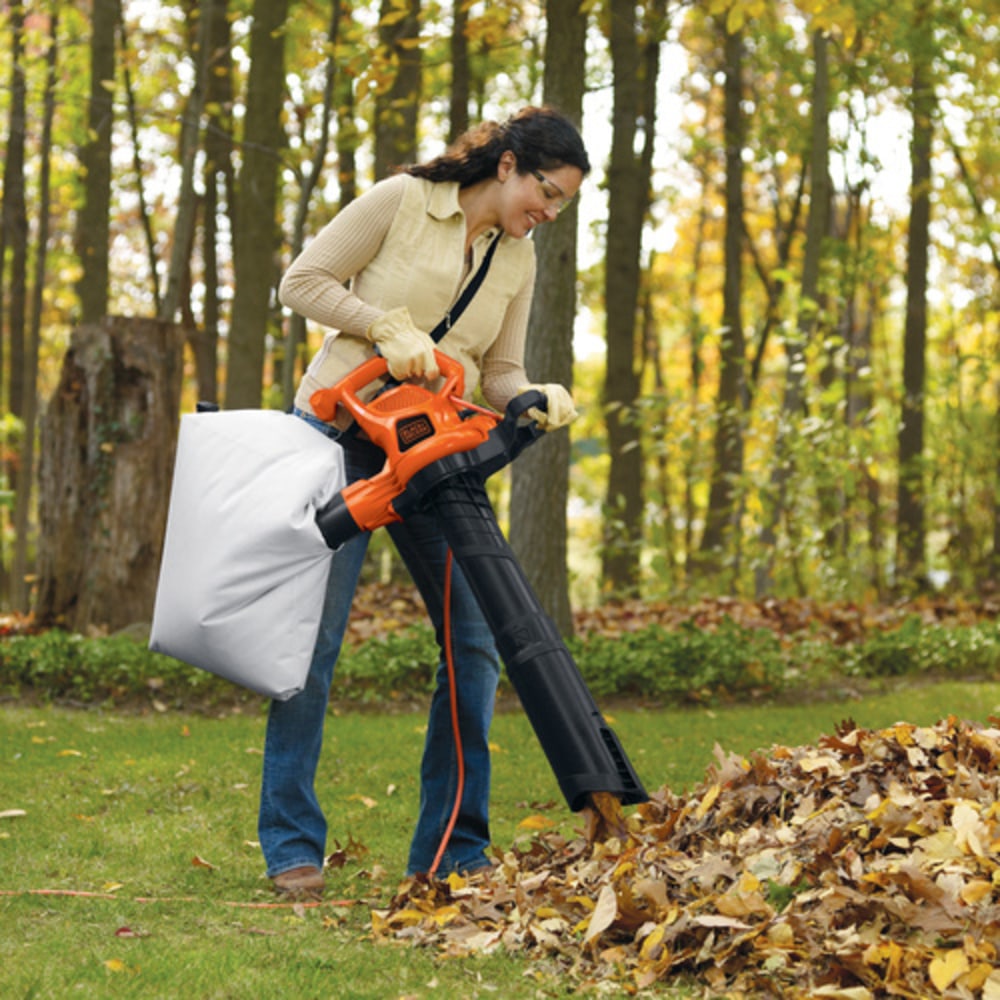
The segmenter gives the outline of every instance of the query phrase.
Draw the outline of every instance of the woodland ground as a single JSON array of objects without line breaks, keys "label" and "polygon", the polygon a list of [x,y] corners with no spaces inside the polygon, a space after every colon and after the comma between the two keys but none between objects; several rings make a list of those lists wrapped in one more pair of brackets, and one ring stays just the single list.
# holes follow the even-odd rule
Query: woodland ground
[{"label": "woodland ground", "polygon": [[[822,601],[803,598],[769,598],[754,600],[725,597],[708,597],[693,601],[639,600],[616,602],[577,611],[574,615],[575,631],[582,636],[592,632],[600,634],[634,631],[655,624],[672,629],[686,622],[702,628],[715,627],[725,617],[747,628],[768,628],[784,636],[806,632],[836,644],[856,641],[872,633],[893,630],[916,615],[923,624],[964,625],[1000,618],[1000,594],[987,592],[974,596],[935,594],[887,602],[870,597],[854,600]],[[348,633],[350,641],[358,642],[424,619],[424,612],[418,593],[409,585],[370,584],[359,589]]]},{"label": "woodland ground", "polygon": [[[686,919],[713,907],[754,906],[740,920],[711,911],[688,960],[679,937],[674,968],[664,971],[663,942],[669,928],[681,934],[676,914],[661,919],[656,933],[627,952],[619,925],[627,911],[607,911],[609,875],[591,885],[579,863],[538,871],[539,858],[581,838],[581,820],[568,812],[525,718],[516,710],[501,712],[494,727],[493,838],[507,868],[523,881],[523,933],[509,951],[468,954],[455,942],[490,933],[483,925],[509,906],[495,893],[477,911],[466,894],[450,898],[400,892],[405,851],[418,793],[415,769],[422,737],[423,714],[399,709],[358,713],[336,705],[328,729],[321,788],[331,821],[331,900],[321,907],[275,907],[263,875],[254,826],[264,715],[261,701],[218,706],[214,714],[152,710],[77,709],[10,703],[0,709],[0,933],[6,955],[0,966],[0,995],[15,997],[313,997],[423,1000],[450,995],[519,999],[601,993],[600,983],[619,973],[650,996],[693,997],[732,995],[697,964],[709,931],[741,965],[733,976],[764,975],[770,990],[742,996],[803,996],[775,978],[781,967],[759,968],[739,950],[740,922],[784,928],[774,900],[808,901],[802,884],[769,884],[768,896],[748,891],[746,873],[725,893],[703,893],[681,911]],[[706,823],[730,800],[711,771],[723,759],[778,747],[806,747],[776,758],[808,765],[780,778],[781,802],[824,794],[832,803],[843,788],[809,748],[843,730],[845,718],[876,733],[874,744],[896,747],[911,727],[929,727],[945,715],[985,723],[1000,712],[1000,684],[955,681],[943,684],[896,678],[876,694],[845,690],[793,704],[743,704],[654,709],[633,702],[603,706],[649,790],[661,793],[657,824],[640,823],[634,831],[654,861],[691,854],[650,833],[664,826],[663,815]],[[990,601],[927,600],[891,606],[712,600],[684,607],[637,603],[580,614],[577,629],[614,635],[655,622],[711,627],[725,617],[789,634],[806,631],[835,644],[895,628],[915,614],[930,624],[969,624],[996,615]],[[975,976],[984,998],[994,970],[986,938],[976,937],[973,950],[943,949],[939,941],[902,950],[890,963],[895,980],[872,959],[875,990],[857,981],[854,997],[872,997],[924,987],[953,975],[956,989]],[[364,588],[352,632],[354,642],[422,618],[422,609],[410,590]],[[773,760],[756,764],[740,796],[761,796],[780,766]],[[582,946],[588,929],[585,899],[609,922],[601,937],[608,947]],[[981,907],[990,880],[971,872],[961,891]],[[593,870],[621,871],[612,849],[603,845]],[[699,850],[721,853],[714,831],[701,827]],[[984,820],[991,825],[996,795],[984,777]],[[807,945],[835,955],[842,938]],[[573,884],[572,894],[551,895],[546,885]],[[956,831],[943,813],[936,837]],[[563,910],[577,907],[575,932]],[[784,953],[797,960],[792,939]]]},{"label": "woodland ground", "polygon": [[[423,717],[411,712],[337,714],[329,720],[320,789],[331,823],[330,902],[322,907],[275,907],[265,879],[254,827],[264,722],[263,711],[237,708],[217,717],[175,712],[128,712],[0,705],[0,937],[4,941],[0,996],[41,998],[90,997],[304,997],[337,1000],[429,1000],[451,996],[519,1000],[597,992],[593,979],[530,946],[448,959],[447,949],[373,937],[373,914],[391,908],[399,890],[418,792],[415,765],[422,739]],[[944,710],[974,719],[1000,709],[1000,686],[953,683],[860,699],[786,706],[750,705],[679,710],[617,710],[609,717],[649,789],[695,787],[715,760],[713,746],[741,755],[763,746],[811,744],[850,714],[863,726],[886,726],[904,716],[921,725],[933,722]],[[523,713],[499,714],[492,735],[494,766],[493,838],[500,852],[546,850],[554,838],[572,841],[581,829],[580,817],[567,811]],[[721,996],[682,968],[654,986],[649,996]],[[445,924],[459,913],[451,903],[427,917]],[[547,921],[536,890],[524,914]]]}]

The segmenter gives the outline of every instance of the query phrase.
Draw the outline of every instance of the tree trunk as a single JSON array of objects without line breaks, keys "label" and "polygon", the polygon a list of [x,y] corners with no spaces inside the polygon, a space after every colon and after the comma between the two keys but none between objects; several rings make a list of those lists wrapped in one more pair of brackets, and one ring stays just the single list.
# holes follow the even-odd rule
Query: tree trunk
[{"label": "tree trunk", "polygon": [[[342,13],[340,0],[332,0],[327,46],[330,54],[326,62],[319,135],[307,172],[300,175],[300,192],[293,225],[291,248],[291,260],[297,259],[303,248],[306,240],[306,228],[311,200],[323,174],[334,110],[338,71],[336,55]],[[292,313],[288,321],[281,370],[282,397],[285,408],[293,405],[298,377],[298,358],[306,337],[306,320],[300,313]]]},{"label": "tree trunk", "polygon": [[[360,138],[355,117],[355,106],[354,83],[353,77],[346,72],[338,74],[336,103],[337,113],[336,147],[337,153],[337,173],[339,188],[339,210],[343,208],[357,197],[357,154]],[[352,8],[351,4],[345,2],[344,17],[350,17]]]},{"label": "tree trunk", "polygon": [[11,97],[9,134],[3,173],[3,192],[2,219],[4,255],[0,255],[0,270],[6,265],[6,250],[10,248],[10,275],[6,325],[9,337],[9,391],[7,397],[10,412],[19,417],[23,417],[28,390],[25,384],[25,357],[28,243],[28,226],[26,202],[25,149],[27,134],[26,89],[24,57],[24,7],[17,6],[11,9]]},{"label": "tree trunk", "polygon": [[[706,326],[698,290],[706,247],[706,236],[711,210],[711,172],[708,164],[702,162],[703,152],[696,164],[699,181],[699,195],[689,279],[687,289],[686,323],[690,339],[688,401],[692,421],[696,421],[700,408],[701,387],[705,367],[702,354],[706,333]],[[684,461],[684,583],[688,585],[695,563],[695,526],[698,515],[696,491],[700,479],[702,445],[697,432],[687,436],[689,441]]]},{"label": "tree trunk", "polygon": [[404,0],[400,5],[388,0],[382,0],[379,29],[379,57],[384,63],[383,71],[390,82],[377,92],[375,103],[375,180],[385,178],[393,168],[413,161],[416,157],[417,143],[417,122],[421,96],[422,57],[419,40],[421,9],[421,0]]},{"label": "tree trunk", "polygon": [[925,56],[916,50],[923,42],[918,37],[913,47],[913,55],[910,220],[908,229],[906,282],[907,296],[903,352],[903,396],[898,436],[897,586],[913,585],[920,589],[926,585],[924,494],[924,419],[927,324],[927,298],[931,203],[931,162],[935,97]]},{"label": "tree trunk", "polygon": [[230,336],[225,404],[230,408],[253,408],[261,406],[266,341],[273,290],[277,282],[276,249],[278,240],[277,207],[281,149],[283,145],[281,114],[283,87],[275,82],[284,80],[285,34],[283,28],[287,19],[288,0],[255,0],[244,136],[242,148],[243,163],[239,177],[234,238],[235,286]]},{"label": "tree trunk", "polygon": [[761,561],[756,571],[755,591],[758,598],[770,592],[773,584],[773,569],[776,557],[779,527],[787,509],[789,488],[797,467],[796,450],[799,420],[805,405],[806,351],[813,334],[820,308],[820,271],[823,243],[829,234],[831,187],[829,171],[829,101],[828,42],[823,32],[816,32],[813,39],[814,73],[812,92],[812,135],[809,173],[811,186],[802,272],[797,330],[789,333],[786,343],[786,363],[785,388],[776,438],[769,488],[773,504],[760,534]]},{"label": "tree trunk", "polygon": [[[995,444],[993,471],[994,500],[993,505],[992,548],[988,562],[988,580],[994,586],[1000,585],[1000,375],[994,378],[994,401],[993,432]],[[994,362],[995,366],[1000,367],[1000,357],[996,357]]]},{"label": "tree trunk", "polygon": [[741,311],[743,231],[743,164],[744,130],[741,104],[743,97],[742,68],[742,34],[725,32],[725,94],[726,180],[725,261],[723,300],[723,323],[720,338],[720,371],[713,469],[705,528],[698,557],[704,574],[717,574],[723,571],[736,523],[738,481],[743,471],[743,442],[742,429],[746,391],[745,366],[745,342]]},{"label": "tree trunk", "polygon": [[[656,2],[644,9],[645,23],[638,24],[634,5],[623,0],[613,0],[610,7],[610,39],[613,68],[612,146],[608,174],[609,199],[605,283],[607,354],[604,408],[611,464],[605,501],[602,558],[602,587],[620,597],[638,593],[643,501],[642,490],[643,454],[637,407],[640,390],[641,358],[638,307],[640,286],[642,230],[648,206],[655,124],[655,89],[658,70],[658,49],[666,6]],[[644,134],[643,150],[638,156],[635,150],[640,125]]]},{"label": "tree trunk", "polygon": [[[18,4],[10,10],[11,46],[10,121],[3,173],[2,206],[0,210],[0,415],[9,412],[24,417],[26,394],[24,376],[25,355],[28,230],[25,189],[26,93],[24,54],[24,8]],[[6,601],[9,589],[8,564],[6,553],[6,515],[0,512],[0,600]],[[0,479],[15,482],[19,474],[18,460],[8,454]],[[15,550],[15,590],[18,584],[17,550]],[[10,251],[9,283],[4,281],[7,275],[8,247]],[[21,462],[27,447],[26,442],[22,447]],[[9,294],[4,296],[5,287],[9,287]]]},{"label": "tree trunk", "polygon": [[180,328],[160,320],[108,317],[98,324],[86,324],[74,330],[58,384],[41,422],[39,580],[36,615],[41,623],[82,631],[95,627],[114,629],[151,619],[165,527],[178,422],[183,364],[183,334]]},{"label": "tree trunk", "polygon": [[41,164],[38,188],[38,227],[30,330],[25,347],[24,372],[25,396],[23,419],[24,427],[23,445],[17,479],[14,523],[15,543],[12,578],[12,604],[15,609],[28,611],[30,607],[28,578],[29,552],[33,535],[31,520],[32,501],[34,495],[37,416],[38,407],[37,392],[42,320],[44,305],[51,186],[52,134],[57,78],[59,15],[56,9],[51,16],[49,27],[50,42],[46,58],[47,72],[43,106],[41,142],[39,152]]},{"label": "tree trunk", "polygon": [[[573,620],[569,596],[567,553],[567,503],[571,433],[560,432],[546,436],[519,458],[512,468],[510,543],[542,606],[564,636],[572,634]],[[571,387],[573,374],[573,330],[576,308],[577,207],[575,202],[557,222],[541,227],[534,237],[539,270],[526,346],[526,368],[534,382],[555,382]],[[549,0],[546,13],[547,18],[544,99],[578,122],[581,117],[585,75],[585,41],[588,17],[575,0]]]},{"label": "tree trunk", "polygon": [[110,213],[112,165],[113,86],[115,79],[115,42],[120,14],[119,0],[93,0],[91,26],[91,72],[88,117],[88,140],[80,151],[82,174],[85,179],[84,200],[78,215],[76,239],[82,272],[77,288],[80,299],[82,323],[98,322],[107,312],[109,289]]},{"label": "tree trunk", "polygon": [[166,322],[174,322],[179,311],[186,314],[187,310],[182,300],[184,289],[190,285],[190,259],[193,246],[198,204],[198,198],[195,188],[195,169],[202,129],[201,121],[206,99],[205,94],[210,52],[214,0],[203,0],[198,11],[197,29],[193,45],[193,57],[195,72],[193,87],[182,116],[180,143],[181,182],[172,236],[173,240],[166,289],[158,316]]},{"label": "tree trunk", "polygon": [[[680,450],[675,439],[669,434],[652,434],[651,447],[655,464],[654,497],[650,497],[647,487],[647,501],[656,500],[659,514],[659,525],[654,528],[653,538],[661,553],[659,567],[656,574],[658,584],[674,591],[677,580],[677,534],[671,475],[671,457]],[[650,253],[646,270],[647,280],[643,283],[640,309],[642,318],[643,350],[646,365],[652,372],[653,384],[652,407],[647,411],[654,427],[665,429],[671,426],[672,407],[667,360],[655,310],[656,291],[653,275],[657,273],[657,252]]]},{"label": "tree trunk", "polygon": [[222,312],[220,273],[220,219],[234,211],[235,171],[233,160],[233,96],[232,27],[225,0],[213,0],[205,14],[211,17],[208,70],[205,87],[206,126],[203,137],[204,153],[201,243],[204,279],[204,308],[201,325],[191,324],[188,328],[188,340],[194,354],[198,400],[219,402],[218,369],[218,350]]},{"label": "tree trunk", "polygon": [[[453,142],[470,127],[469,106],[471,94],[471,75],[467,31],[469,19],[469,3],[465,0],[454,0],[452,7],[452,28],[450,40],[450,49],[452,73],[449,101],[449,143]],[[547,23],[551,25],[553,17],[551,2],[546,8]],[[566,39],[566,44],[575,47],[575,39]],[[550,69],[546,63],[546,73]],[[546,83],[546,96],[548,91]]]},{"label": "tree trunk", "polygon": [[139,219],[145,240],[150,288],[154,305],[154,314],[159,315],[161,307],[161,294],[158,271],[158,255],[152,215],[146,196],[142,150],[142,136],[139,113],[131,68],[132,58],[128,53],[129,42],[124,21],[119,22],[119,42],[122,53],[123,71],[123,87],[125,94],[128,120],[132,145],[132,164],[135,177]]}]

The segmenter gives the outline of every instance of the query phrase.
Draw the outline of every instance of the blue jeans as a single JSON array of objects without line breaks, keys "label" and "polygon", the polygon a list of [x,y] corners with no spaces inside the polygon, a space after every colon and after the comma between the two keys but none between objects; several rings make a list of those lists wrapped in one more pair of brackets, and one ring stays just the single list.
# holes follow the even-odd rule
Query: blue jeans
[{"label": "blue jeans", "polygon": [[[361,534],[348,542],[333,555],[318,638],[304,690],[286,701],[271,701],[267,723],[258,827],[259,837],[270,877],[303,865],[324,866],[327,824],[314,787],[332,678],[370,536]],[[464,787],[458,817],[440,862],[437,872],[468,871],[488,865],[490,770],[488,739],[499,675],[499,662],[492,635],[457,563],[452,568],[451,603],[451,633],[464,767]],[[435,681],[420,772],[420,806],[406,873],[427,872],[433,863],[455,806],[458,783],[458,761],[451,715],[447,669],[444,660],[444,576],[447,546],[436,519],[419,513],[387,528],[422,596],[442,651]],[[342,437],[348,483],[374,475],[384,465],[384,454],[370,443]],[[306,417],[326,433],[331,428]]]}]

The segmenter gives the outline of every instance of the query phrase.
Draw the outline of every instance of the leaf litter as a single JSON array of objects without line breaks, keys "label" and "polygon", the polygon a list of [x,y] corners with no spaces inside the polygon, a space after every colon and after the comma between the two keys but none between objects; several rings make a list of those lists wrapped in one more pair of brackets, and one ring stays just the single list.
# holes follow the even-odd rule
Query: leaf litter
[{"label": "leaf litter", "polygon": [[615,818],[605,804],[576,837],[547,830],[501,854],[490,874],[434,880],[418,877],[405,881],[388,908],[371,911],[375,939],[432,947],[449,957],[504,950],[557,967],[578,985],[619,995],[642,995],[671,984],[700,984],[704,996],[805,998],[946,997],[1000,1000],[1000,719],[979,726],[950,717],[929,728],[902,723],[880,730],[862,729],[848,719],[813,746],[774,746],[745,758],[717,748],[703,782],[681,796],[664,786],[629,815]]}]

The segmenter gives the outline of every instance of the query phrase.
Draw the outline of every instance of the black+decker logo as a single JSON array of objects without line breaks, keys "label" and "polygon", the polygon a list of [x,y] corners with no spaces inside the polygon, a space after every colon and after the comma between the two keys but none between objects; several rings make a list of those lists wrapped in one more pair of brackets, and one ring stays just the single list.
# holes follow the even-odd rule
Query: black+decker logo
[{"label": "black+decker logo", "polygon": [[398,421],[396,429],[399,450],[404,451],[434,434],[434,429],[430,420],[425,415],[419,415]]}]

